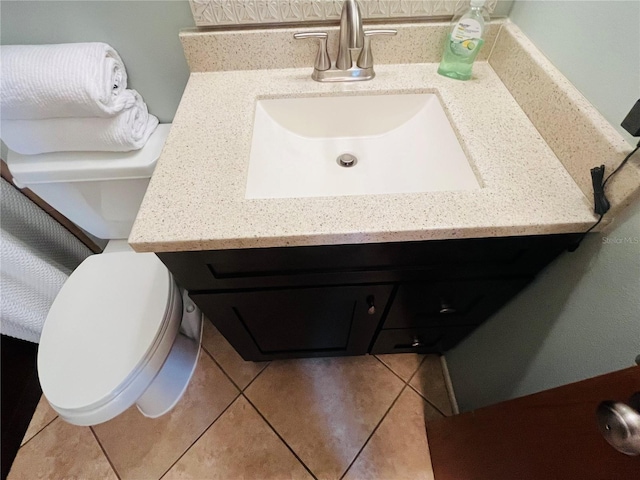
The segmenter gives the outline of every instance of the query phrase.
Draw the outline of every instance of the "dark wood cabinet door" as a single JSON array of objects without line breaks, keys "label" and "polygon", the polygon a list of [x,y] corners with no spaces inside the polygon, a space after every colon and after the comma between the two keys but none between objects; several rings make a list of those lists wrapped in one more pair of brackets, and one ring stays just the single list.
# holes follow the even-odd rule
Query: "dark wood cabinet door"
[{"label": "dark wood cabinet door", "polygon": [[227,339],[246,360],[264,360],[282,358],[366,354],[380,321],[392,289],[390,285],[321,287],[278,290],[246,291],[227,293],[191,294],[194,301]]}]

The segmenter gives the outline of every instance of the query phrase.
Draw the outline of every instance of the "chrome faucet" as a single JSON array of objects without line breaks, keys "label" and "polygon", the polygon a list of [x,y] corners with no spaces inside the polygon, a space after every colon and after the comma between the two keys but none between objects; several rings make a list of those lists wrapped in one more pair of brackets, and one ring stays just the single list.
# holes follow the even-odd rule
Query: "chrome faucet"
[{"label": "chrome faucet", "polygon": [[381,29],[364,31],[360,9],[356,0],[345,0],[341,12],[339,39],[339,46],[335,69],[331,69],[332,65],[327,49],[328,32],[307,32],[294,34],[295,39],[315,38],[319,40],[319,49],[316,57],[312,79],[322,82],[362,81],[374,78],[375,74],[373,67],[373,56],[371,50],[371,37],[375,35],[396,35],[397,31],[389,29]]},{"label": "chrome faucet", "polygon": [[359,6],[355,0],[345,0],[341,12],[339,39],[339,49],[336,64],[336,68],[340,70],[347,70],[353,66],[352,49],[362,49],[364,41],[364,34],[361,14]]}]

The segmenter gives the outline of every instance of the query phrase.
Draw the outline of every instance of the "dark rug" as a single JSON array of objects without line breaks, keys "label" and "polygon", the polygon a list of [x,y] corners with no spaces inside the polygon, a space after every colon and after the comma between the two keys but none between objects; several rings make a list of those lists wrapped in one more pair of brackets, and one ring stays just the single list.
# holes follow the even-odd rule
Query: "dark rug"
[{"label": "dark rug", "polygon": [[1,479],[5,480],[8,474],[37,405],[42,392],[38,380],[36,364],[38,345],[33,343],[1,335],[1,396],[0,400],[1,420]]}]

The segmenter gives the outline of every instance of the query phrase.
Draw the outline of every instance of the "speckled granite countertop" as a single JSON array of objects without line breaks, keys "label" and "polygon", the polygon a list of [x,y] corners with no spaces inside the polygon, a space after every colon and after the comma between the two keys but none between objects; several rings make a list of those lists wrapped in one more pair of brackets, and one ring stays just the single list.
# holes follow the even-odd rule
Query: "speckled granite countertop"
[{"label": "speckled granite countertop", "polygon": [[[460,82],[436,75],[437,64],[381,65],[376,67],[377,76],[373,81],[348,84],[323,84],[310,80],[311,68],[295,69],[192,73],[164,149],[153,176],[129,239],[134,250],[156,252],[421,240],[564,233],[585,231],[595,220],[590,203],[489,65],[483,61],[474,66],[474,81]],[[408,194],[286,199],[244,199],[256,99],[349,94],[432,93],[438,94],[482,187],[480,190]]]}]

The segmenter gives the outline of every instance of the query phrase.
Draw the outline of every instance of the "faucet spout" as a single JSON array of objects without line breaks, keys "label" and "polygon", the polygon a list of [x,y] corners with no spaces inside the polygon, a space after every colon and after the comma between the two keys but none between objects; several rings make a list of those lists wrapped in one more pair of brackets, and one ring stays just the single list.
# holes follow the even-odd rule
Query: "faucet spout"
[{"label": "faucet spout", "polygon": [[347,70],[353,66],[352,49],[363,49],[364,36],[361,13],[356,0],[345,0],[341,12],[339,42],[339,50],[335,68],[342,70]]},{"label": "faucet spout", "polygon": [[390,29],[370,29],[365,32],[363,28],[361,12],[357,0],[344,0],[341,13],[340,24],[338,57],[334,69],[327,50],[327,44],[328,32],[301,32],[294,34],[294,39],[314,38],[320,40],[320,44],[311,78],[316,81],[323,82],[347,82],[369,80],[375,77],[373,55],[371,49],[371,37],[378,35],[395,35],[398,31]]}]

